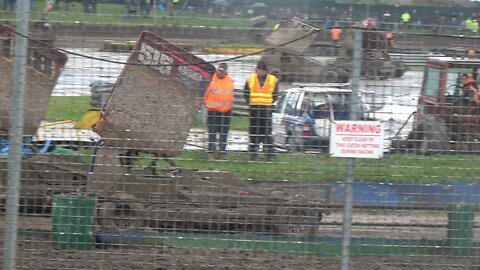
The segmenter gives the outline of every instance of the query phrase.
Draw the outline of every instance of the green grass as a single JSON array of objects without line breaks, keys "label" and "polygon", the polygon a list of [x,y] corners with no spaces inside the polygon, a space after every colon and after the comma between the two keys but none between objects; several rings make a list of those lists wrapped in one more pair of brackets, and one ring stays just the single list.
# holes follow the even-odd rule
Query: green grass
[{"label": "green grass", "polygon": [[48,108],[44,120],[49,121],[54,121],[69,120],[78,121],[84,113],[88,111],[90,107],[90,97],[82,96],[83,97],[63,96],[55,96],[50,98]]},{"label": "green grass", "polygon": [[[59,6],[59,10],[54,10],[49,16],[49,20],[53,22],[74,22],[106,24],[133,24],[156,25],[190,25],[212,27],[250,27],[250,23],[248,18],[236,17],[235,16],[223,17],[219,14],[196,13],[195,15],[182,14],[181,10],[175,10],[173,17],[168,17],[166,11],[151,10],[151,17],[135,16],[128,18],[124,18],[124,5],[120,4],[115,4],[99,3],[97,6],[97,14],[84,14],[83,9],[83,4],[78,2],[70,4],[67,12],[64,9],[63,1]],[[34,7],[30,13],[30,20],[36,20],[40,18],[45,1],[38,0],[34,2]],[[8,20],[12,21],[16,18],[14,13],[6,13],[2,10],[0,13],[0,20]],[[274,22],[269,22],[269,26],[273,28]]]},{"label": "green grass", "polygon": [[[244,153],[229,153],[229,162],[219,161],[207,161],[205,151],[187,151],[175,158],[179,166],[187,168],[226,170],[236,174],[243,179],[282,180],[319,181],[342,181],[345,177],[345,159],[328,157],[324,154],[278,154],[278,163],[265,163],[262,155],[257,162],[248,162],[248,155]],[[479,165],[480,157],[476,156],[446,155],[431,156],[427,157],[414,155],[398,154],[379,159],[356,159],[355,174],[356,181],[362,181],[429,182],[455,181],[478,182],[480,177]],[[71,7],[68,14],[62,11],[52,13],[50,20],[55,21],[76,21],[96,23],[161,24],[191,24],[211,26],[219,25],[228,26],[248,26],[248,21],[244,19],[223,19],[218,16],[210,16],[199,14],[206,17],[182,17],[166,18],[164,14],[159,13],[157,17],[153,18],[136,17],[126,20],[122,18],[123,5],[116,5],[100,4],[98,9],[99,15],[84,15],[81,5],[77,3],[75,7]],[[90,97],[52,97],[45,118],[48,121],[72,120],[77,121],[90,107]],[[247,117],[234,117],[231,126],[231,130],[247,130],[248,124]],[[35,11],[31,13],[31,18],[37,18],[44,1],[36,1]],[[13,15],[0,12],[0,20],[13,19]],[[205,127],[198,116],[193,127]]]},{"label": "green grass", "polygon": [[[330,158],[325,154],[298,154],[281,153],[277,155],[277,162],[273,163],[265,162],[265,156],[259,155],[257,162],[248,162],[248,153],[229,153],[229,161],[207,161],[205,151],[185,151],[178,157],[174,158],[177,165],[183,168],[189,168],[213,170],[222,170],[231,172],[243,179],[290,181],[288,180],[322,182],[343,181],[346,173],[346,158]],[[396,154],[380,159],[356,159],[355,166],[355,182],[399,182],[403,183],[456,181],[465,182],[478,182],[480,178],[480,169],[476,165],[480,161],[480,157],[474,156],[452,155],[422,156],[410,154]],[[149,164],[148,155],[144,155],[143,165]],[[164,161],[157,164],[163,168],[170,167]]]},{"label": "green grass", "polygon": [[[202,151],[189,151],[181,154],[175,161],[183,168],[192,168],[230,171],[243,179],[270,180],[292,180],[328,182],[333,181],[342,181],[345,177],[346,169],[346,158],[330,158],[325,154],[279,154],[276,163],[270,163],[264,162],[264,157],[260,156],[257,162],[248,162],[248,155],[244,153],[229,153],[229,162],[219,161],[206,161],[206,153]],[[379,159],[356,159],[355,170],[355,182],[378,182],[388,181],[409,183],[414,182],[438,182],[453,181],[476,182],[480,180],[480,169],[477,165],[480,161],[480,157],[476,156],[446,155],[430,156],[428,157],[410,154],[397,154]]]},{"label": "green grass", "polygon": [[[266,163],[264,156],[260,155],[257,162],[248,162],[249,156],[245,153],[229,153],[229,162],[217,161],[207,161],[205,151],[185,151],[175,159],[179,166],[187,168],[222,170],[230,171],[245,179],[276,180],[328,181],[342,181],[345,177],[345,159],[328,157],[324,154],[293,154],[283,153],[278,155],[278,163]],[[447,155],[423,156],[408,154],[396,154],[379,159],[356,159],[355,173],[356,181],[364,181],[431,182],[455,181],[476,182],[480,181],[480,156]],[[77,121],[89,108],[90,97],[51,97],[45,120],[49,121],[72,120]],[[232,121],[231,130],[241,130],[246,131],[248,127],[248,118],[235,116]],[[199,115],[197,116],[194,127],[205,128]],[[144,159],[149,159],[147,154]]]},{"label": "green grass", "polygon": [[[89,111],[90,107],[90,97],[84,96],[79,97],[77,96],[54,96],[50,98],[50,99],[47,111],[44,120],[52,122],[55,121],[69,120],[78,121],[82,116],[85,112]],[[244,131],[248,131],[248,117],[235,116],[232,118],[231,129],[233,130]],[[193,127],[196,128],[206,128],[206,124],[202,123],[201,116],[197,115]]]}]

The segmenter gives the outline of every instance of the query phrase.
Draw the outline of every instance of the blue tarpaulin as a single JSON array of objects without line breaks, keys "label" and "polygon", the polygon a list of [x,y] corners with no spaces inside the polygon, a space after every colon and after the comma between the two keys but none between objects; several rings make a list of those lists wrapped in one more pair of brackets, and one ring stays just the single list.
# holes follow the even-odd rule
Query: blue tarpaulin
[{"label": "blue tarpaulin", "polygon": [[[354,183],[353,188],[354,192],[353,199],[353,206],[396,206],[401,207],[420,206],[431,207],[446,206],[452,204],[480,204],[480,183],[456,182],[412,183],[406,183],[380,182],[378,183]],[[337,203],[342,204],[344,199],[345,183],[337,182],[331,184],[332,191],[331,196],[331,202],[335,204]]]}]

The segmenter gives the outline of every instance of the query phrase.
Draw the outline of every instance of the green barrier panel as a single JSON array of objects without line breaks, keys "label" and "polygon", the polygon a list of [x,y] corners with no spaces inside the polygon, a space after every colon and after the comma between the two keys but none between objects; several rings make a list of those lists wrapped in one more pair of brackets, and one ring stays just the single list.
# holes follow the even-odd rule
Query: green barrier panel
[{"label": "green barrier panel", "polygon": [[475,208],[473,206],[465,205],[453,205],[450,210],[448,214],[448,221],[447,242],[450,247],[452,256],[470,256],[473,243],[473,230],[474,212]]},{"label": "green barrier panel", "polygon": [[56,243],[59,248],[64,249],[91,250],[94,245],[94,240],[93,233],[95,209],[95,195],[85,195],[62,195],[54,196],[52,214],[52,240]]},{"label": "green barrier panel", "polygon": [[51,152],[54,154],[75,154],[78,152],[71,149],[59,147],[57,147]]}]

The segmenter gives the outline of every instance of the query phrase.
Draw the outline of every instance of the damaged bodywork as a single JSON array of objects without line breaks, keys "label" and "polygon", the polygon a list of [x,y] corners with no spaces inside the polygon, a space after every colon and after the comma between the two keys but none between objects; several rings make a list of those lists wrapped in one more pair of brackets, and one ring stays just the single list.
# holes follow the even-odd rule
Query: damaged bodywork
[{"label": "damaged bodywork", "polygon": [[[53,152],[42,154],[33,153],[26,155],[23,161],[21,198],[25,207],[49,209],[53,196],[60,194],[95,194],[97,209],[96,221],[99,229],[104,232],[129,231],[147,228],[164,231],[188,231],[231,232],[249,231],[282,234],[312,235],[317,232],[319,223],[325,213],[322,202],[309,200],[300,196],[292,196],[281,193],[268,193],[257,189],[230,172],[181,168],[177,166],[174,160],[182,151],[205,91],[215,71],[212,65],[149,32],[142,32],[106,103],[102,109],[100,121],[93,128],[101,137],[85,155],[76,152],[60,155]],[[6,159],[1,163],[3,187],[6,187]],[[54,85],[53,81],[43,87],[50,92]],[[46,109],[49,97],[45,93],[45,103],[40,104]],[[39,126],[43,113],[33,125]],[[1,94],[8,92],[10,88],[4,87]],[[29,135],[36,133],[33,127]],[[0,56],[4,62],[5,55]]]}]

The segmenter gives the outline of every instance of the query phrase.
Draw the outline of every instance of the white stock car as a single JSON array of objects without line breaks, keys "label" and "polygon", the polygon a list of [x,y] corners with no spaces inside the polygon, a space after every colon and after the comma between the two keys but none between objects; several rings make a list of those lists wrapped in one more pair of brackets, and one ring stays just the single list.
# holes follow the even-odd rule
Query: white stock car
[{"label": "white stock car", "polygon": [[[291,152],[312,150],[321,151],[328,151],[331,122],[337,120],[349,120],[350,103],[352,90],[332,86],[328,84],[317,84],[310,86],[301,86],[292,88],[285,90],[279,98],[276,105],[276,110],[273,114],[272,125],[272,132],[273,142],[277,147],[286,149]],[[359,97],[359,111],[363,119],[366,115],[365,114],[369,109],[367,105]]]}]

